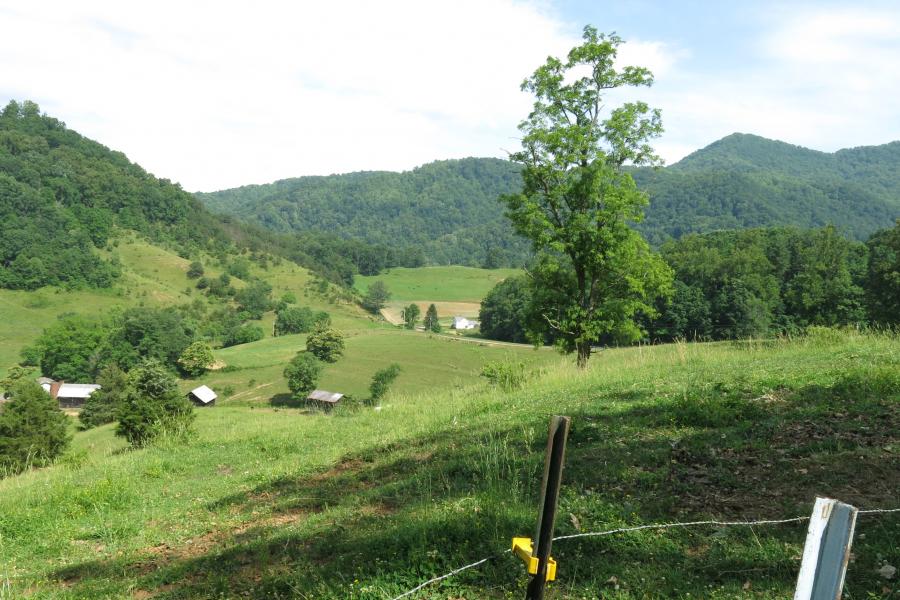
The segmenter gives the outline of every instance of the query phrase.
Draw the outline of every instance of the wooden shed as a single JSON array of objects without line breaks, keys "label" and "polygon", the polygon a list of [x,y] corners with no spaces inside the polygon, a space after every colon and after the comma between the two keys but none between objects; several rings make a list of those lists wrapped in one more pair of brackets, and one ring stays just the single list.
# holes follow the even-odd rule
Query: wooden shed
[{"label": "wooden shed", "polygon": [[214,406],[217,395],[212,389],[205,385],[198,386],[200,387],[195,388],[188,393],[188,399],[197,406]]},{"label": "wooden shed", "polygon": [[344,394],[322,390],[313,390],[307,397],[308,402],[328,410],[336,406]]}]

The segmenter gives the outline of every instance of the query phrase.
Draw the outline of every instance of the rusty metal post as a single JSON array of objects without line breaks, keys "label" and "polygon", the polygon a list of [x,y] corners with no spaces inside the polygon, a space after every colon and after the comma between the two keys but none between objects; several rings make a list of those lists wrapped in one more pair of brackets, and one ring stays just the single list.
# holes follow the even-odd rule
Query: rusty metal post
[{"label": "rusty metal post", "polygon": [[534,556],[539,560],[537,571],[532,577],[526,592],[526,600],[543,600],[546,582],[548,563],[550,556],[564,460],[565,449],[571,418],[563,416],[553,416],[550,423],[542,486],[541,501],[537,525],[536,541],[533,546]]},{"label": "rusty metal post", "polygon": [[795,594],[793,600],[836,600],[840,598],[850,555],[850,551],[858,509],[835,500],[817,497],[811,517]]}]

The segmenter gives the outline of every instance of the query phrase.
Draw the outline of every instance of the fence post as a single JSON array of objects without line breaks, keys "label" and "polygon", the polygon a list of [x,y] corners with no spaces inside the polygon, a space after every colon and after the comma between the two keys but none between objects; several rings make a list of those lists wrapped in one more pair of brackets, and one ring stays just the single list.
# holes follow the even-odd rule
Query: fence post
[{"label": "fence post", "polygon": [[535,542],[533,546],[533,556],[538,559],[537,572],[533,575],[526,592],[526,600],[543,600],[546,583],[548,563],[550,557],[558,499],[560,489],[566,442],[571,418],[564,416],[553,416],[550,422],[539,512]]},{"label": "fence post", "polygon": [[850,555],[850,551],[858,508],[832,499],[818,497],[816,500],[811,517],[795,594],[793,600],[837,600],[841,597],[844,580]]}]

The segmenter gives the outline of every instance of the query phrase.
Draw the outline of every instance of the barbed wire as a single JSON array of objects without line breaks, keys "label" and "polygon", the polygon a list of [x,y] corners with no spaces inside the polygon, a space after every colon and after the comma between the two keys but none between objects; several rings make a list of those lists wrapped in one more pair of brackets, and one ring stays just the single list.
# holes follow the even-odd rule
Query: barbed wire
[{"label": "barbed wire", "polygon": [[[812,517],[801,516],[792,518],[749,521],[728,521],[708,520],[645,525],[626,527],[596,532],[589,532],[553,537],[553,542],[580,538],[605,536],[620,533],[654,529],[666,529],[682,527],[703,526],[746,526],[773,525],[807,521]],[[446,579],[500,557],[512,551],[509,549],[458,568],[445,574],[431,579],[393,598],[392,600],[401,600],[428,586]],[[870,509],[857,511],[857,515],[892,513],[900,512],[900,508],[892,509]]]}]

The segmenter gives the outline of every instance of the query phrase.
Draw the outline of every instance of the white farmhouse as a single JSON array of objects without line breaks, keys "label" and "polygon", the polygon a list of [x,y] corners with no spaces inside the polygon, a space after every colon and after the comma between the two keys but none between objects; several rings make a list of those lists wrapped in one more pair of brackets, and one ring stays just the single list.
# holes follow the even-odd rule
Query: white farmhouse
[{"label": "white farmhouse", "polygon": [[470,320],[464,317],[460,316],[454,316],[451,326],[451,329],[462,330],[471,330],[477,328],[479,324],[477,321]]}]

